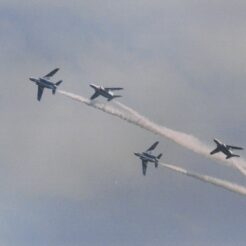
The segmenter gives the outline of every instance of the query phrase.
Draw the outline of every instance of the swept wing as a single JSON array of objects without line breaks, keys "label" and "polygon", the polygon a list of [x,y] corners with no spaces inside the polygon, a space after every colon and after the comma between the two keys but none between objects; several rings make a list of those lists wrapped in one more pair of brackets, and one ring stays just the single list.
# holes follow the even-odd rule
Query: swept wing
[{"label": "swept wing", "polygon": [[147,151],[151,151],[154,150],[159,143],[158,141],[156,142],[147,149]]},{"label": "swept wing", "polygon": [[96,98],[100,95],[100,93],[96,91],[90,98],[92,100]]},{"label": "swept wing", "polygon": [[59,68],[57,68],[53,70],[44,76],[43,78],[48,79],[56,74],[59,70]]},{"label": "swept wing", "polygon": [[144,177],[146,175],[147,165],[147,161],[143,160],[142,161],[142,170]]},{"label": "swept wing", "polygon": [[242,149],[244,148],[235,146],[227,145],[227,147],[229,147],[231,149],[244,150]]},{"label": "swept wing", "polygon": [[38,86],[38,92],[37,97],[38,101],[40,101],[43,93],[44,88],[40,86]]},{"label": "swept wing", "polygon": [[209,153],[212,155],[221,151],[220,148],[219,149],[218,147]]}]

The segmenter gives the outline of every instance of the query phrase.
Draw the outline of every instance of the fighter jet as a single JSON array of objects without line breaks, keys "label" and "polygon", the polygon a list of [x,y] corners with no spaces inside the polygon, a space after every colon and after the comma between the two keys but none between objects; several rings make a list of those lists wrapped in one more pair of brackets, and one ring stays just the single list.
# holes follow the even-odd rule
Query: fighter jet
[{"label": "fighter jet", "polygon": [[38,87],[37,100],[40,101],[43,93],[44,88],[46,88],[51,89],[53,94],[55,94],[57,88],[62,82],[62,80],[58,81],[59,82],[54,83],[50,81],[51,77],[57,73],[59,69],[60,68],[56,68],[46,75],[37,79],[35,78],[30,78],[29,77],[30,81],[35,82]]},{"label": "fighter jet", "polygon": [[233,154],[234,153],[230,150],[232,149],[243,150],[243,148],[242,147],[238,147],[229,145],[226,145],[220,142],[219,140],[215,139],[214,138],[214,142],[215,142],[217,146],[213,151],[212,150],[210,154],[212,155],[216,153],[221,152],[225,154],[226,155],[226,159],[228,159],[232,157],[240,157],[239,155]]},{"label": "fighter jet", "polygon": [[157,155],[159,156],[155,156],[152,154],[152,150],[154,150],[158,144],[159,142],[157,141],[150,147],[145,151],[141,153],[133,153],[137,156],[142,160],[142,170],[144,177],[146,174],[147,166],[148,162],[154,163],[154,164],[157,169],[159,160],[161,158],[162,154]]},{"label": "fighter jet", "polygon": [[90,85],[95,91],[95,93],[89,98],[92,100],[96,98],[101,95],[102,96],[106,98],[107,98],[108,101],[110,101],[115,98],[120,97],[122,96],[120,95],[114,95],[113,91],[116,90],[121,90],[124,88],[114,87],[107,87],[99,86],[94,84],[90,84]]}]

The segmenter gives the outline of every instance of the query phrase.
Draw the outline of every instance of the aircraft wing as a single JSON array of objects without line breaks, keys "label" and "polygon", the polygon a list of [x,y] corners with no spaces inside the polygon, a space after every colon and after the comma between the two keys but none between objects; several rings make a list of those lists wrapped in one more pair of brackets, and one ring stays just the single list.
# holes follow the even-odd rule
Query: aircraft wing
[{"label": "aircraft wing", "polygon": [[59,68],[57,68],[53,70],[47,74],[42,78],[44,78],[48,79],[49,78],[56,74],[59,70]]},{"label": "aircraft wing", "polygon": [[212,155],[216,153],[220,152],[220,148],[217,148],[212,151],[209,153]]},{"label": "aircraft wing", "polygon": [[142,170],[144,177],[146,175],[147,165],[147,161],[143,160],[142,161]]},{"label": "aircraft wing", "polygon": [[40,101],[43,93],[44,88],[40,86],[38,86],[38,89],[37,100]]},{"label": "aircraft wing", "polygon": [[97,92],[96,92],[89,98],[92,100],[96,98],[101,94]]},{"label": "aircraft wing", "polygon": [[107,91],[120,90],[124,89],[123,88],[117,87],[105,87],[107,88],[103,88]]},{"label": "aircraft wing", "polygon": [[229,147],[231,149],[244,150],[242,149],[244,148],[235,146],[227,145],[227,147]]},{"label": "aircraft wing", "polygon": [[155,149],[159,142],[158,141],[156,142],[151,146],[147,149],[147,151],[151,151]]}]

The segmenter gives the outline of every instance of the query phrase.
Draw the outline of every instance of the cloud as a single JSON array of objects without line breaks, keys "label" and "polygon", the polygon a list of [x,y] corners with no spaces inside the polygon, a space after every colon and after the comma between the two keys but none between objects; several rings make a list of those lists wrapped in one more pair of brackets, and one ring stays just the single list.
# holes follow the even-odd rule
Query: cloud
[{"label": "cloud", "polygon": [[[94,129],[98,127],[98,117],[102,117],[103,124],[108,124],[107,117],[96,115],[88,110],[82,111],[89,115],[81,126],[80,120],[75,118],[69,122],[63,123],[67,115],[73,116],[72,104],[68,105],[57,97],[51,99],[48,90],[41,105],[35,103],[36,88],[26,80],[31,75],[38,76],[59,65],[62,71],[56,76],[65,80],[63,87],[85,92],[89,95],[91,91],[87,86],[91,81],[109,85],[121,85],[125,87],[123,100],[127,101],[141,112],[146,111],[146,115],[168,126],[197,135],[208,142],[215,136],[224,135],[222,140],[243,145],[243,136],[240,126],[244,124],[244,100],[242,94],[244,84],[242,79],[237,82],[226,80],[221,84],[224,78],[229,76],[233,77],[239,70],[234,63],[241,54],[240,42],[242,34],[236,30],[234,38],[230,36],[234,22],[238,23],[239,16],[234,17],[229,28],[222,28],[218,33],[214,23],[221,27],[222,16],[216,14],[221,10],[228,11],[230,3],[225,3],[219,10],[219,5],[210,3],[205,9],[203,4],[194,4],[192,0],[183,5],[178,1],[156,2],[141,1],[134,3],[123,1],[116,3],[95,1],[89,2],[76,2],[54,1],[50,4],[46,1],[25,3],[20,7],[18,1],[12,4],[2,3],[4,7],[1,24],[2,48],[1,71],[3,83],[2,100],[9,102],[7,108],[2,109],[5,116],[4,124],[13,132],[10,137],[4,135],[6,140],[6,151],[3,155],[7,161],[15,163],[16,159],[10,156],[11,143],[15,143],[16,154],[29,168],[20,167],[31,177],[30,183],[37,181],[33,188],[44,187],[41,181],[46,175],[48,180],[46,191],[57,182],[56,188],[68,194],[77,187],[84,186],[79,175],[73,180],[73,175],[77,175],[77,171],[72,171],[63,158],[64,149],[69,156],[77,156],[73,152],[78,149],[73,143],[74,137],[83,147],[84,139],[93,139]],[[101,144],[106,137],[108,146],[112,142],[107,136],[107,130],[101,130]],[[61,184],[66,180],[65,173],[71,174],[66,186],[70,187],[67,191]],[[66,139],[60,150],[53,139],[61,142]],[[209,13],[215,19],[212,24],[205,14]],[[111,121],[109,126],[117,131],[118,127]],[[34,154],[27,159],[28,153],[27,148]],[[100,151],[100,144],[96,143],[96,151]],[[15,179],[19,169],[13,169]],[[53,123],[58,115],[61,122]],[[35,161],[40,168],[31,167]],[[72,162],[79,164],[79,160],[72,158]],[[55,172],[59,166],[64,172]],[[220,76],[214,73],[215,69],[219,70]],[[16,129],[15,121],[18,123],[20,130]],[[39,145],[48,147],[43,149],[39,150]],[[76,157],[88,160],[91,157]],[[63,109],[70,108],[71,114]],[[86,149],[95,147],[92,143]],[[66,132],[64,136],[59,135],[62,131]],[[222,44],[220,40],[230,40]],[[45,157],[46,152],[52,158]],[[86,167],[81,167],[83,174]],[[125,128],[126,132],[134,132]],[[233,138],[233,134],[237,135],[237,139]],[[224,47],[229,47],[224,53]],[[242,55],[239,61],[244,61]],[[165,105],[160,109],[159,104]],[[69,131],[71,123],[73,128]],[[77,129],[75,134],[72,129]],[[89,150],[92,156],[93,150]],[[88,129],[86,133],[83,128]],[[221,77],[218,82],[217,77]]]},{"label": "cloud", "polygon": [[[1,163],[0,181],[1,193],[16,198],[11,205],[18,204],[21,196],[35,200],[39,197],[49,200],[53,197],[60,201],[66,196],[69,200],[92,201],[99,206],[96,215],[107,210],[108,217],[113,209],[119,210],[110,221],[104,216],[101,225],[97,219],[90,225],[97,232],[108,220],[108,226],[124,218],[121,229],[127,228],[129,211],[139,229],[139,237],[142,231],[148,231],[148,237],[155,238],[157,244],[163,244],[162,229],[156,225],[166,225],[171,233],[166,234],[169,245],[171,240],[194,242],[206,241],[221,241],[245,242],[244,234],[230,229],[229,238],[225,236],[229,226],[224,223],[223,218],[229,218],[235,228],[243,228],[241,200],[227,193],[177,177],[153,171],[144,180],[140,174],[139,163],[134,158],[132,153],[157,140],[157,136],[93,110],[85,108],[58,95],[53,96],[46,90],[41,104],[36,101],[36,87],[27,80],[31,76],[41,76],[57,66],[61,68],[55,79],[64,79],[63,89],[89,96],[92,92],[88,85],[92,82],[109,86],[121,86],[125,88],[122,100],[156,122],[180,131],[191,133],[208,143],[215,137],[221,138],[225,143],[245,146],[245,96],[244,51],[245,1],[199,1],[111,1],[11,1],[2,0],[1,4],[0,27],[0,58],[1,86],[0,97],[1,127],[0,153]],[[187,163],[192,170],[200,171],[244,183],[244,179],[230,169],[224,169],[165,140],[161,140],[160,147],[164,153],[164,159],[172,163]],[[186,220],[200,232],[194,232],[181,221],[174,219],[174,214],[181,214],[184,205],[189,212],[184,215]],[[93,213],[89,201],[86,210],[91,217]],[[138,239],[133,237],[134,227],[130,227],[133,232],[127,231],[135,243]],[[156,226],[157,232],[150,233],[151,226]],[[167,215],[173,226],[165,224]],[[16,211],[17,215],[22,212],[28,214],[26,209]],[[187,208],[193,198],[192,211]],[[214,225],[205,217],[213,217]],[[181,240],[176,236],[177,224]],[[204,210],[203,216],[198,215],[198,210]],[[102,199],[104,206],[109,210],[100,208]],[[231,212],[231,206],[236,207],[235,212]],[[147,210],[149,217],[143,217]],[[42,227],[44,222],[37,222]],[[105,231],[105,238],[110,235]],[[6,197],[1,200],[6,203]],[[156,221],[151,220],[152,215]],[[68,211],[74,210],[68,207]]]}]

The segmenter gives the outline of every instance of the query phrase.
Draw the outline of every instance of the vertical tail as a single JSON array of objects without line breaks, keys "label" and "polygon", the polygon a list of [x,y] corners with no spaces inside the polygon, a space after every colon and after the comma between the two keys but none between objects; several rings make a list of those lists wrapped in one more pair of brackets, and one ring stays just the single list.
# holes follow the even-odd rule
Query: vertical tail
[{"label": "vertical tail", "polygon": [[158,164],[158,160],[162,157],[162,154],[160,154],[155,158],[157,159],[155,163],[155,168],[157,168],[159,163]]},{"label": "vertical tail", "polygon": [[56,82],[53,90],[52,91],[53,96],[56,92],[56,87],[60,85],[63,81],[61,80],[57,82]]}]

